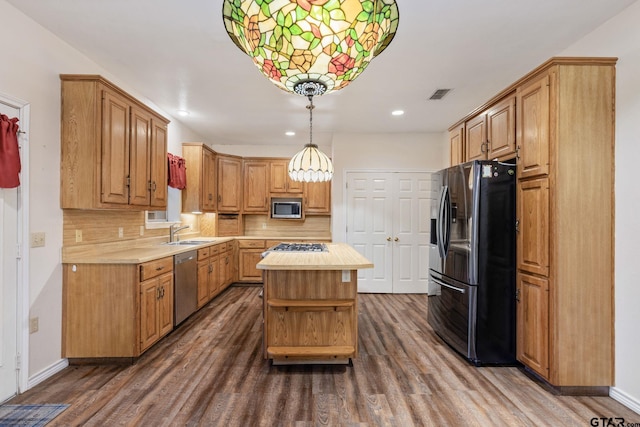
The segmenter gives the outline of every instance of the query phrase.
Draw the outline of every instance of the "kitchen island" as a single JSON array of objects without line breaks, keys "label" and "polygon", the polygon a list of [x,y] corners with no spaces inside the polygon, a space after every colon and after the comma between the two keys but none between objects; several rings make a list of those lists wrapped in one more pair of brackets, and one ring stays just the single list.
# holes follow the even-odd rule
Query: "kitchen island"
[{"label": "kitchen island", "polygon": [[348,363],[357,356],[358,329],[357,324],[357,269],[373,268],[373,264],[349,245],[344,243],[326,243],[327,250],[322,252],[279,252],[271,251],[257,264],[257,268],[263,270],[263,351],[265,359],[270,359],[275,363]]}]

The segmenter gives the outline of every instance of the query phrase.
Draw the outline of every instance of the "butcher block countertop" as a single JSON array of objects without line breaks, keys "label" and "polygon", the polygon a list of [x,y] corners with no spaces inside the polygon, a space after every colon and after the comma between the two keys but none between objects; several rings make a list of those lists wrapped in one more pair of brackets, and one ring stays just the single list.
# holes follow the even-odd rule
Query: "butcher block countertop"
[{"label": "butcher block countertop", "polygon": [[349,270],[373,268],[373,264],[348,244],[344,243],[326,243],[328,251],[324,252],[270,252],[257,264],[257,268],[263,270]]}]

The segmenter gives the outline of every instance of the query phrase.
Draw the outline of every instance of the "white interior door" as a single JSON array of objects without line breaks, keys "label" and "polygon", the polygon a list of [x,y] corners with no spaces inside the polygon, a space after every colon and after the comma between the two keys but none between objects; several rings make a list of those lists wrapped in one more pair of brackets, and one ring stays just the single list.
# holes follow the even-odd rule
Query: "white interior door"
[{"label": "white interior door", "polygon": [[[18,388],[17,357],[18,352],[17,345],[17,295],[18,271],[17,250],[19,225],[18,220],[18,188],[4,189],[0,188],[0,317],[2,321],[0,328],[0,403],[17,394]],[[19,116],[19,109],[5,104],[0,99],[0,113],[5,114],[10,118]]]},{"label": "white interior door", "polygon": [[431,190],[431,174],[426,172],[348,172],[347,177],[346,201],[347,207],[347,242],[367,258],[375,265],[373,269],[358,270],[358,291],[374,293],[427,293],[428,279],[428,258],[430,222]]},{"label": "white interior door", "polygon": [[392,246],[391,242],[392,226],[393,173],[373,173],[355,172],[347,174],[347,242],[374,264],[374,268],[358,270],[358,292],[381,293],[389,293],[393,292],[392,283]]},{"label": "white interior door", "polygon": [[394,204],[393,237],[393,293],[428,293],[428,265],[430,232],[431,182],[430,173],[419,173],[394,173],[394,192],[395,200]]}]

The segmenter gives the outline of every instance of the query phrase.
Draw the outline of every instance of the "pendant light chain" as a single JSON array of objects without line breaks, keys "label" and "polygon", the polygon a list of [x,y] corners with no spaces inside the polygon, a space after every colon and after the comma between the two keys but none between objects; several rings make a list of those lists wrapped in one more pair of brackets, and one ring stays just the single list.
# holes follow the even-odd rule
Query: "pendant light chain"
[{"label": "pendant light chain", "polygon": [[309,109],[310,113],[310,128],[309,145],[313,145],[312,138],[312,113],[314,108],[313,101],[313,95],[309,95],[308,98],[310,102],[310,104],[306,107]]}]

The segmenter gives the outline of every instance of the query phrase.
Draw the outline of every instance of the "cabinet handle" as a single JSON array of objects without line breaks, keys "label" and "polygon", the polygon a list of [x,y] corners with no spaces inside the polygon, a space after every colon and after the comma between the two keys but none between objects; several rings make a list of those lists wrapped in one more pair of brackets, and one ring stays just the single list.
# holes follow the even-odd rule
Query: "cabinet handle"
[{"label": "cabinet handle", "polygon": [[218,195],[218,202],[221,202],[221,197],[222,196]]},{"label": "cabinet handle", "polygon": [[520,289],[517,289],[515,295],[516,302],[520,302]]},{"label": "cabinet handle", "polygon": [[157,288],[156,291],[156,299],[159,300],[161,298],[160,293],[160,288]]},{"label": "cabinet handle", "polygon": [[516,159],[519,160],[520,158],[520,146],[517,146],[516,151]]},{"label": "cabinet handle", "polygon": [[210,192],[208,195],[208,200],[211,201],[213,200],[213,196]]},{"label": "cabinet handle", "polygon": [[164,268],[165,267],[162,266],[158,267],[154,270],[159,271],[160,271],[164,269]]},{"label": "cabinet handle", "polygon": [[482,143],[481,144],[481,153],[485,153],[485,142],[484,142]]},{"label": "cabinet handle", "polygon": [[515,224],[515,230],[518,234],[520,230],[519,227],[519,219],[516,219]]}]

